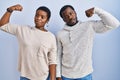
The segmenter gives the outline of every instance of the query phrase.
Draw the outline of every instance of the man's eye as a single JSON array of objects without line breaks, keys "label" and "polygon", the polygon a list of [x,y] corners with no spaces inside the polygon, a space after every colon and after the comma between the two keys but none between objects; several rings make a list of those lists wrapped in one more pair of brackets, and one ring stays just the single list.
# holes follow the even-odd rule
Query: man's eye
[{"label": "man's eye", "polygon": [[44,19],[43,15],[41,18]]},{"label": "man's eye", "polygon": [[71,12],[70,15],[73,15],[73,12]]}]

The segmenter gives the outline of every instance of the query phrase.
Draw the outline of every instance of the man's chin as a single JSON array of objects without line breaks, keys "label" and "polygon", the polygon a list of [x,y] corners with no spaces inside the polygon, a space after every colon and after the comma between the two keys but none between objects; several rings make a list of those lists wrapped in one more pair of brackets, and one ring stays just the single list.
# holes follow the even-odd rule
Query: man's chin
[{"label": "man's chin", "polygon": [[71,23],[74,25],[77,23],[75,22]]}]

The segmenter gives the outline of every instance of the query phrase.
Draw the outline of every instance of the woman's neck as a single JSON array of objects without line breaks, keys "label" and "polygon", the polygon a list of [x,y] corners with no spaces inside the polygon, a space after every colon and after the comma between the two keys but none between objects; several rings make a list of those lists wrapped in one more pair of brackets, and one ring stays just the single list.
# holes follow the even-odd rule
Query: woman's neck
[{"label": "woman's neck", "polygon": [[47,31],[47,30],[43,27],[35,27],[38,29],[42,31],[48,32]]}]

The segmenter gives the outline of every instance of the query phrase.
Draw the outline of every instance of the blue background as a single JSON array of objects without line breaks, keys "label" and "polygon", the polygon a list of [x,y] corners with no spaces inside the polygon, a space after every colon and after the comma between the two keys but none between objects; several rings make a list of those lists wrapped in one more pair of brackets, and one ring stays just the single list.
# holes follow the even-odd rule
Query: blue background
[{"label": "blue background", "polygon": [[[102,8],[107,11],[111,13],[113,15],[119,20],[120,20],[120,11],[118,5],[119,7],[120,1],[118,0],[0,0],[0,17],[1,17],[9,6],[17,4],[21,4],[23,7],[24,8],[22,12],[13,12],[12,16],[11,17],[11,23],[21,24],[26,25],[26,24],[34,26],[34,20],[35,10],[40,6],[46,6],[50,8],[52,13],[52,16],[48,25],[49,26],[48,29],[49,30],[55,34],[63,27],[64,23],[62,19],[60,18],[59,13],[60,8],[64,5],[67,4],[73,5],[77,13],[78,19],[82,21],[93,20],[99,19],[100,18],[96,15],[92,16],[94,17],[88,18],[86,17],[84,11],[89,8],[96,6]],[[93,76],[93,80],[120,80],[120,58],[119,60],[120,54],[120,28],[118,27],[119,28],[115,29],[103,34],[96,34],[96,36],[94,40],[93,53],[93,65],[94,69]],[[0,80],[19,80],[20,73],[17,71],[18,49],[18,43],[16,37],[7,33],[0,31]]]}]

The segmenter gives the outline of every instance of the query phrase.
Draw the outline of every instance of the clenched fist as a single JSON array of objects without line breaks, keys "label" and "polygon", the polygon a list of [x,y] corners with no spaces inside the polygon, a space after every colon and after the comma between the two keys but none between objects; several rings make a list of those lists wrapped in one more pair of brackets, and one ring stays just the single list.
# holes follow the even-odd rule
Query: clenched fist
[{"label": "clenched fist", "polygon": [[94,13],[94,8],[91,8],[85,11],[87,17],[91,17]]},{"label": "clenched fist", "polygon": [[10,11],[22,11],[23,7],[19,4],[12,6],[8,8]]}]

